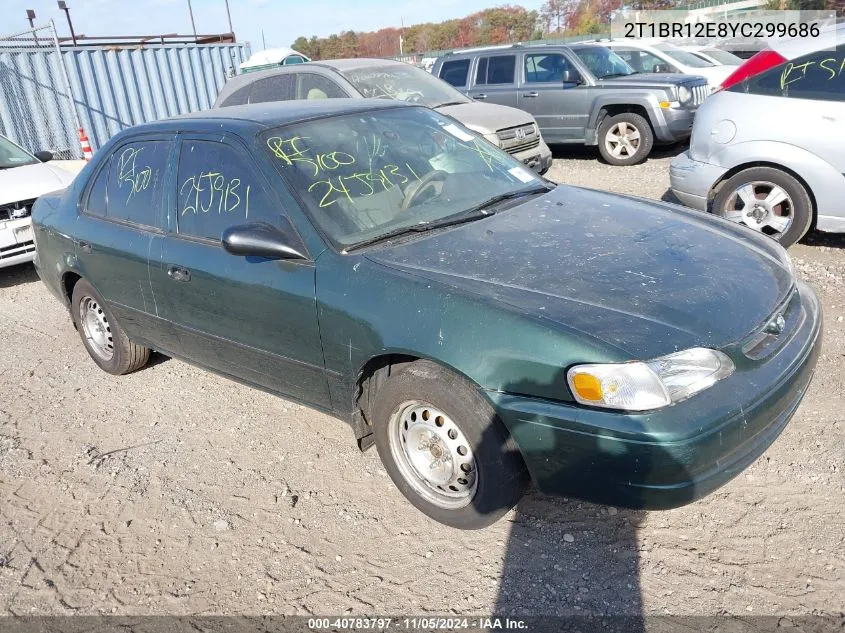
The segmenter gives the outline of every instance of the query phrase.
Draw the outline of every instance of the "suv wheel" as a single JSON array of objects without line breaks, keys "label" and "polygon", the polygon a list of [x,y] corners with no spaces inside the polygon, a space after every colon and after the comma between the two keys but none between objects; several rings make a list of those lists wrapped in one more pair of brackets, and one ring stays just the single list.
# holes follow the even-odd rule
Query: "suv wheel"
[{"label": "suv wheel", "polygon": [[605,117],[599,128],[598,139],[599,150],[605,161],[612,165],[627,166],[636,164],[644,160],[650,154],[654,140],[653,132],[648,121],[640,115],[633,113],[622,113],[617,115]]}]

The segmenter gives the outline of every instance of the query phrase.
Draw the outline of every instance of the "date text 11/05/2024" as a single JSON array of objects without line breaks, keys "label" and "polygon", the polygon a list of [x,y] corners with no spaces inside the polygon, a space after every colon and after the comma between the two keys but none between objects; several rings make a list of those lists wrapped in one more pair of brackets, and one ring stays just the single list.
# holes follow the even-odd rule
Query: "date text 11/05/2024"
[{"label": "date text 11/05/2024", "polygon": [[407,631],[456,630],[465,630],[469,629],[526,631],[529,625],[524,619],[503,617],[446,617],[426,616],[424,617],[365,617],[309,618],[307,624],[309,629],[314,631],[327,630],[369,630],[382,631],[392,629]]}]

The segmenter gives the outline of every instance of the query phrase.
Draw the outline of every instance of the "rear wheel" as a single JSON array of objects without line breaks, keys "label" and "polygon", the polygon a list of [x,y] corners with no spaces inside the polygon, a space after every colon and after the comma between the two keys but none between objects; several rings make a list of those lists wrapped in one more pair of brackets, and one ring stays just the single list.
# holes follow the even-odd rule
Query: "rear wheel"
[{"label": "rear wheel", "polygon": [[713,213],[767,235],[787,247],[793,244],[806,234],[812,224],[812,203],[806,189],[796,178],[781,170],[769,167],[755,167],[741,171],[726,181],[719,190],[713,201]]},{"label": "rear wheel", "polygon": [[527,486],[528,478],[522,458],[491,406],[471,383],[428,361],[410,363],[379,386],[373,410],[376,443],[381,460],[395,484],[411,503],[434,520],[459,529],[478,529],[492,524],[516,504]]},{"label": "rear wheel", "polygon": [[643,116],[633,113],[627,112],[612,116],[605,117],[599,128],[598,137],[599,150],[605,161],[612,165],[621,166],[633,165],[645,160],[652,150],[654,139],[653,132],[649,123]]},{"label": "rear wheel", "polygon": [[103,300],[91,284],[83,279],[78,281],[74,286],[71,299],[71,316],[86,349],[91,357],[99,367],[110,374],[119,375],[129,373],[142,367],[147,363],[150,353],[149,348],[132,343],[117,323]]}]

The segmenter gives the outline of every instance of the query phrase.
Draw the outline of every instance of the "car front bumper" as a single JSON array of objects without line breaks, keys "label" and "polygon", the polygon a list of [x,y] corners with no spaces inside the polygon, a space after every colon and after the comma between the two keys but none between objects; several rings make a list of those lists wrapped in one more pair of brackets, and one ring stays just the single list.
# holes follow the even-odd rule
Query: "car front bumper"
[{"label": "car front bumper", "polygon": [[821,307],[811,288],[799,282],[800,321],[770,358],[762,361],[738,363],[738,371],[701,394],[664,409],[644,414],[628,414],[497,392],[488,393],[522,455],[535,484],[542,492],[624,507],[651,509],[666,509],[680,506],[705,496],[740,473],[772,444],[793,416],[810,383],[821,347]]},{"label": "car front bumper", "polygon": [[552,164],[552,153],[545,141],[541,139],[537,147],[512,154],[515,159],[518,160],[538,174],[543,175],[549,170]]},{"label": "car front bumper", "polygon": [[692,159],[688,150],[674,158],[670,164],[670,187],[674,195],[685,205],[706,212],[710,193],[715,184],[721,180],[727,170],[721,167]]},{"label": "car front bumper", "polygon": [[663,116],[663,121],[657,121],[654,129],[656,138],[659,142],[671,143],[687,139],[691,136],[692,129],[696,110],[679,107],[677,108],[661,108],[657,111]]},{"label": "car front bumper", "polygon": [[31,219],[27,218],[0,221],[0,268],[33,261],[35,252],[35,245],[33,239]]}]

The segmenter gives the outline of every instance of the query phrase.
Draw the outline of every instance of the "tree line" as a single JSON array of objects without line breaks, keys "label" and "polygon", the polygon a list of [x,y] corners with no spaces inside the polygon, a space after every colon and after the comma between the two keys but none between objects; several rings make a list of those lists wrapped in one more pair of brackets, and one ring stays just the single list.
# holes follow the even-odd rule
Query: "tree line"
[{"label": "tree line", "polygon": [[[401,28],[392,27],[369,32],[346,31],[326,37],[298,37],[290,46],[315,60],[356,57],[385,57],[430,51],[580,35],[608,33],[611,13],[623,7],[640,10],[657,10],[682,8],[689,0],[643,0],[635,2],[620,0],[546,0],[539,10],[529,10],[519,5],[504,5],[483,10],[461,18],[435,23],[424,23]],[[845,0],[769,0],[766,9],[808,10],[835,9],[838,15],[845,15]]]}]

